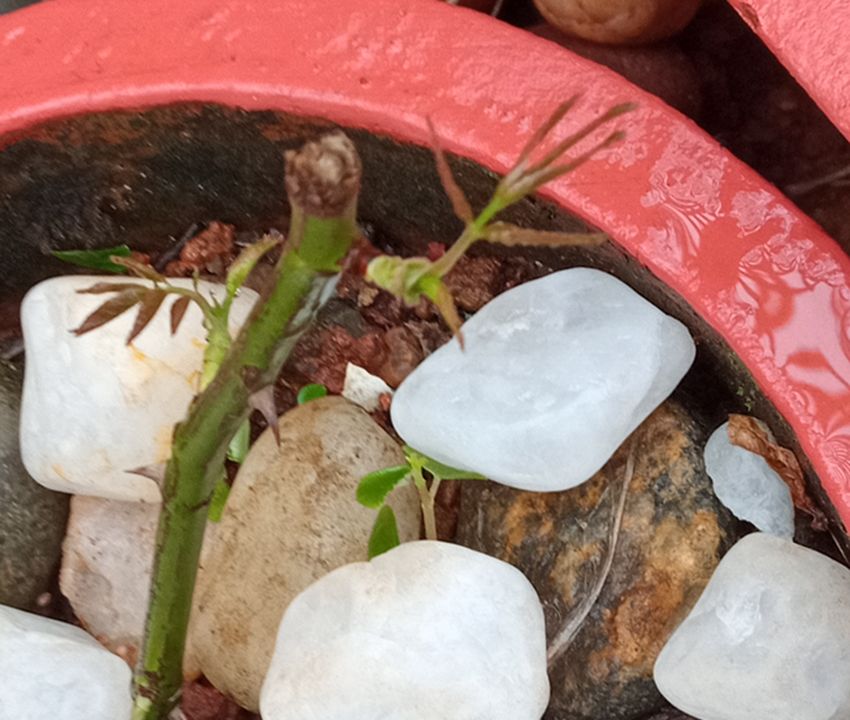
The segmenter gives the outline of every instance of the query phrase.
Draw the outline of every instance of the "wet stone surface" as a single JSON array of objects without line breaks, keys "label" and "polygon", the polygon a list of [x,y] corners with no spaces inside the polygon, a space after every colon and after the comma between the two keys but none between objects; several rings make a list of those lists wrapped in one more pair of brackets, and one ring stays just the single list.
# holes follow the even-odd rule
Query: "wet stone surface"
[{"label": "wet stone surface", "polygon": [[[695,420],[674,402],[666,402],[636,432],[635,466],[625,503],[619,540],[610,571],[598,599],[570,641],[559,643],[563,653],[549,668],[552,696],[546,718],[580,720],[638,720],[666,707],[652,680],[653,663],[661,647],[698,598],[734,533],[732,516],[715,500],[701,460],[704,434]],[[558,493],[527,493],[491,483],[462,483],[457,542],[509,561],[525,573],[539,593],[545,610],[550,653],[555,639],[568,637],[568,629],[592,591],[606,560],[614,510],[619,503],[627,455],[622,449],[601,472],[581,487]]]},{"label": "wet stone surface", "polygon": [[60,556],[62,540],[68,515],[69,496],[51,491],[37,484],[26,472],[21,461],[18,440],[18,420],[23,372],[19,365],[0,360],[0,500],[0,603],[24,609],[32,608],[40,594],[48,589]]}]

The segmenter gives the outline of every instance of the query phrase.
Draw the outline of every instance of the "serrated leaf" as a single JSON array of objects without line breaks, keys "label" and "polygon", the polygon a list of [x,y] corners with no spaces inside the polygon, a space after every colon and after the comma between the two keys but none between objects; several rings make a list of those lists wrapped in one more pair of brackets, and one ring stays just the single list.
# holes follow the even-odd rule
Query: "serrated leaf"
[{"label": "serrated leaf", "polygon": [[111,260],[118,265],[122,266],[138,277],[156,282],[163,282],[167,279],[150,265],[139,261],[131,257],[112,256]]},{"label": "serrated leaf", "polygon": [[474,219],[474,213],[463,191],[458,184],[451,170],[446,157],[441,146],[440,139],[429,116],[427,122],[431,137],[431,143],[440,180],[445,191],[450,200],[456,216],[465,223],[471,223]]},{"label": "serrated leaf", "polygon": [[191,301],[191,298],[184,296],[180,296],[172,305],[170,311],[170,324],[171,334],[175,335],[187,311]]},{"label": "serrated leaf", "polygon": [[111,257],[129,257],[131,253],[130,247],[123,244],[118,246],[103,249],[89,250],[81,250],[53,251],[52,255],[61,261],[81,267],[117,274],[125,274],[128,270],[121,265],[114,262]]},{"label": "serrated leaf", "polygon": [[302,405],[313,400],[319,399],[328,396],[328,391],[325,385],[319,384],[309,384],[302,387],[299,391],[297,397],[297,404]]},{"label": "serrated leaf", "polygon": [[405,445],[403,449],[405,454],[409,461],[427,470],[433,475],[443,480],[482,480],[487,479],[483,475],[470,471],[452,467],[438,461],[414,449],[409,446]]},{"label": "serrated leaf", "polygon": [[81,325],[72,331],[76,336],[80,336],[102,326],[118,317],[141,301],[147,288],[135,285],[133,289],[123,291],[114,297],[103,303],[84,320]]},{"label": "serrated leaf", "polygon": [[244,248],[230,266],[227,273],[226,288],[228,295],[233,296],[244,283],[260,259],[276,246],[280,244],[280,238],[272,235],[266,235],[258,241]]},{"label": "serrated leaf", "polygon": [[406,464],[379,470],[369,473],[361,478],[356,491],[356,499],[360,504],[370,508],[376,509],[383,505],[391,491],[401,483],[411,471],[410,465]]},{"label": "serrated leaf", "polygon": [[400,541],[395,514],[390,506],[385,505],[381,509],[378,514],[371,533],[368,544],[368,557],[370,560],[400,545]]},{"label": "serrated leaf", "polygon": [[144,330],[153,318],[167,295],[163,290],[153,289],[147,289],[142,298],[137,316],[125,343],[128,345]]},{"label": "serrated leaf", "polygon": [[488,241],[508,246],[562,247],[575,246],[590,246],[602,244],[607,239],[606,235],[599,233],[569,233],[522,228],[518,226],[503,222],[495,222],[488,227],[485,237]]}]

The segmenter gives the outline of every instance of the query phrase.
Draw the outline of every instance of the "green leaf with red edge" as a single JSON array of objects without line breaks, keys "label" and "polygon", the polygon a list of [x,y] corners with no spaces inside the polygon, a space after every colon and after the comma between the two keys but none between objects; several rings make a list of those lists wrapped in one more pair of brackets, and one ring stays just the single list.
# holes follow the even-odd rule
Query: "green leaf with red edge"
[{"label": "green leaf with red edge", "polygon": [[113,320],[137,304],[141,302],[147,289],[143,286],[134,286],[134,288],[120,292],[114,297],[106,301],[90,314],[77,328],[72,331],[76,336],[80,336],[100,327]]},{"label": "green leaf with red edge", "polygon": [[395,514],[390,506],[384,505],[381,509],[378,514],[371,533],[368,544],[368,557],[370,560],[400,545],[400,539]]},{"label": "green leaf with red edge", "polygon": [[118,246],[103,249],[87,250],[53,250],[52,255],[61,261],[81,267],[117,274],[127,274],[127,268],[113,261],[112,257],[128,257],[132,254],[130,248],[123,244]]},{"label": "green leaf with red edge", "polygon": [[361,478],[356,491],[356,499],[360,504],[370,508],[377,509],[383,505],[391,491],[401,483],[407,477],[411,470],[410,464],[406,464],[379,470],[369,473]]},{"label": "green leaf with red edge", "polygon": [[145,293],[142,298],[137,316],[126,341],[128,345],[138,336],[151,321],[162,304],[166,296],[166,292],[155,288],[149,288]]}]

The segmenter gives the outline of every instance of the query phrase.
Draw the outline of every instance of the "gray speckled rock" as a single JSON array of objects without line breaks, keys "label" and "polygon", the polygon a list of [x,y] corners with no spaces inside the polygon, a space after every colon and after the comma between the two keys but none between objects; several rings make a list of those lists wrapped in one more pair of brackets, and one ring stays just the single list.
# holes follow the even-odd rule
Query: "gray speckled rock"
[{"label": "gray speckled rock", "polygon": [[0,603],[24,609],[32,607],[38,595],[47,590],[58,561],[68,513],[68,496],[48,490],[35,482],[26,472],[21,462],[18,438],[18,421],[22,380],[22,369],[14,364],[0,360]]}]

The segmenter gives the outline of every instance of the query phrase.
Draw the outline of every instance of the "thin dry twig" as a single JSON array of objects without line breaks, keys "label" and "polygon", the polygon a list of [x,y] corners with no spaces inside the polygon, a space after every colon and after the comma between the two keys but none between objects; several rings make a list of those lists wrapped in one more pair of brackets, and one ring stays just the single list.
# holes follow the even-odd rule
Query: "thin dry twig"
[{"label": "thin dry twig", "polygon": [[612,510],[612,514],[605,560],[597,576],[593,587],[549,645],[547,652],[547,660],[549,668],[566,652],[597,601],[610,574],[618,543],[628,492],[634,473],[636,441],[632,439],[623,477],[619,498],[616,507]]}]

